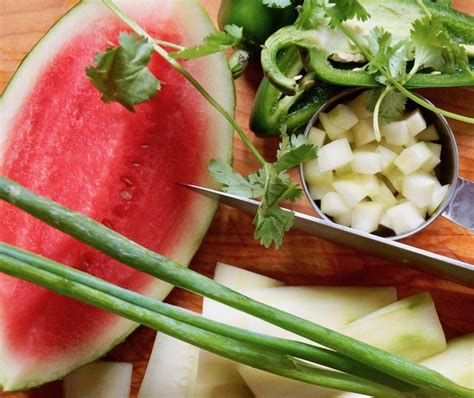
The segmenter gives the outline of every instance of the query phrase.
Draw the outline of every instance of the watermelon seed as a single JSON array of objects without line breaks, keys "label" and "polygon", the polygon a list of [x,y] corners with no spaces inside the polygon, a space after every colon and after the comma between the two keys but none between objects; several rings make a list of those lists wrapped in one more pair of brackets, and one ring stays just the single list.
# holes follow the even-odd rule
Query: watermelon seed
[{"label": "watermelon seed", "polygon": [[132,180],[130,180],[132,179],[126,176],[122,176],[124,177],[121,177],[121,181],[125,183],[127,186],[132,187],[134,186],[134,184]]},{"label": "watermelon seed", "polygon": [[149,149],[150,147],[150,145],[148,144],[143,144],[142,143],[141,148],[145,149]]},{"label": "watermelon seed", "polygon": [[141,167],[141,164],[137,162],[134,162],[131,164],[135,167]]},{"label": "watermelon seed", "polygon": [[121,191],[120,194],[121,198],[127,201],[133,200],[132,199],[133,197],[131,193],[127,191]]}]

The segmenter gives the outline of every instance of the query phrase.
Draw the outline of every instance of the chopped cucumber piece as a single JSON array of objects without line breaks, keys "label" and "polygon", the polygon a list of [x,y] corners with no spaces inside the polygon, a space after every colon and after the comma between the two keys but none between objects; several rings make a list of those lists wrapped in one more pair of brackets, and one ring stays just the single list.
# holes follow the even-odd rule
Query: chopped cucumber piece
[{"label": "chopped cucumber piece", "polygon": [[395,197],[385,183],[381,181],[379,185],[380,189],[379,194],[372,197],[373,201],[381,204],[384,210],[385,210],[394,206],[398,203]]},{"label": "chopped cucumber piece", "polygon": [[415,137],[411,136],[410,137],[406,145],[405,144],[405,148],[411,147],[412,146],[419,142],[418,141]]},{"label": "chopped cucumber piece", "polygon": [[331,140],[333,140],[337,138],[346,131],[345,130],[345,129],[337,127],[333,125],[329,116],[327,113],[321,112],[319,115],[319,121],[320,119],[322,125],[328,136]]},{"label": "chopped cucumber piece", "polygon": [[353,157],[352,151],[348,141],[345,137],[331,142],[325,145],[319,149],[317,158],[320,172],[325,172],[330,170],[334,170],[343,166],[351,162]]},{"label": "chopped cucumber piece", "polygon": [[416,228],[422,224],[425,220],[420,214],[418,208],[411,202],[410,201],[403,203],[399,204],[387,210],[387,215],[389,216],[391,224],[393,225],[393,229],[397,235],[410,231]]},{"label": "chopped cucumber piece", "polygon": [[401,191],[404,175],[398,168],[395,168],[389,172],[385,175],[387,179],[397,192]]},{"label": "chopped cucumber piece", "polygon": [[308,188],[310,195],[313,200],[321,200],[324,196],[326,194],[329,192],[334,191],[334,189],[332,186],[332,184],[328,185],[316,184],[308,184]]},{"label": "chopped cucumber piece", "polygon": [[427,125],[425,120],[420,110],[417,107],[417,109],[410,113],[405,119],[408,129],[409,132],[411,136],[415,136],[421,132],[426,129]]},{"label": "chopped cucumber piece", "polygon": [[439,144],[428,142],[426,142],[426,144],[434,155],[438,158],[442,157],[441,156],[442,148],[443,147]]},{"label": "chopped cucumber piece", "polygon": [[346,131],[338,137],[339,139],[344,138],[346,138],[350,144],[354,143],[354,136],[351,130],[347,130],[349,131]]},{"label": "chopped cucumber piece", "polygon": [[425,142],[420,142],[410,147],[405,149],[397,158],[394,162],[395,164],[403,174],[408,175],[413,173],[419,170],[427,160],[431,157],[433,153]]},{"label": "chopped cucumber piece", "polygon": [[420,208],[428,206],[432,203],[433,199],[433,195],[435,191],[436,185],[433,177],[423,172],[417,172],[404,177],[402,185],[402,194],[409,200],[413,202],[416,206]]},{"label": "chopped cucumber piece", "polygon": [[380,194],[381,189],[380,187],[381,183],[379,179],[376,175],[366,174],[361,174],[360,177],[360,182],[369,197],[372,199],[378,195]]},{"label": "chopped cucumber piece", "polygon": [[338,224],[349,227],[351,226],[352,214],[350,211],[347,213],[339,215],[341,216],[336,216],[334,217],[334,221]]},{"label": "chopped cucumber piece", "polygon": [[343,104],[339,104],[331,110],[328,115],[330,120],[331,124],[336,127],[344,130],[348,130],[352,128],[359,120],[357,116],[350,107]]},{"label": "chopped cucumber piece", "polygon": [[418,140],[423,141],[438,141],[440,137],[434,125],[432,124],[429,126],[417,135]]},{"label": "chopped cucumber piece", "polygon": [[401,145],[393,145],[387,142],[386,138],[384,136],[379,144],[387,148],[393,152],[397,154],[400,154],[405,148]]},{"label": "chopped cucumber piece", "polygon": [[352,174],[353,173],[352,168],[350,163],[347,164],[335,170],[335,172],[336,176],[340,177],[348,174]]},{"label": "chopped cucumber piece", "polygon": [[379,223],[383,213],[383,206],[381,203],[364,201],[364,202],[359,203],[353,207],[352,212],[351,227],[364,232],[370,233],[378,229]]},{"label": "chopped cucumber piece", "polygon": [[381,128],[382,135],[384,136],[387,143],[393,145],[397,146],[401,146],[406,145],[409,141],[410,135],[406,121],[402,120],[403,121],[397,121],[382,125]]},{"label": "chopped cucumber piece", "polygon": [[428,207],[428,214],[431,216],[439,207],[442,203],[446,197],[450,186],[451,185],[447,184],[446,185],[439,187],[436,188],[433,197],[431,204]]},{"label": "chopped cucumber piece", "polygon": [[393,226],[391,222],[390,217],[386,214],[388,213],[384,212],[380,220],[380,225],[384,226],[385,227],[393,230]]},{"label": "chopped cucumber piece", "polygon": [[138,395],[138,398],[159,398],[163,396],[171,398],[194,398],[193,390],[196,382],[198,357],[200,351],[198,347],[192,345],[162,333],[158,332],[156,336],[154,345]]},{"label": "chopped cucumber piece", "polygon": [[129,398],[133,366],[132,363],[96,361],[81,367],[65,377],[63,386],[65,398],[83,398],[87,397],[102,398]]},{"label": "chopped cucumber piece", "polygon": [[449,341],[448,342],[446,350],[438,354],[423,360],[420,364],[438,372],[449,378],[453,381],[467,388],[474,389],[474,333],[473,333],[459,337]]},{"label": "chopped cucumber piece", "polygon": [[350,209],[337,192],[329,192],[322,198],[321,203],[321,211],[326,214],[333,217],[342,215],[350,212]]},{"label": "chopped cucumber piece", "polygon": [[397,354],[403,357],[416,361],[436,354],[443,351],[446,347],[446,339],[432,299],[429,293],[422,293],[399,301],[372,313],[354,322],[342,329],[343,333],[377,347]]},{"label": "chopped cucumber piece", "polygon": [[355,146],[360,147],[376,140],[372,122],[372,118],[365,118],[367,119],[362,119],[352,128],[352,132],[354,136]]},{"label": "chopped cucumber piece", "polygon": [[323,185],[331,185],[333,181],[333,173],[331,169],[325,172],[320,172],[319,166],[318,159],[314,159],[304,163],[304,173],[305,179],[308,183],[312,184]]},{"label": "chopped cucumber piece", "polygon": [[346,176],[340,177],[335,180],[332,185],[336,191],[350,208],[354,206],[367,196],[367,193],[363,187],[357,174],[352,174]]},{"label": "chopped cucumber piece", "polygon": [[325,131],[315,127],[312,127],[309,132],[308,137],[309,142],[311,143],[318,148],[321,148],[324,144],[325,139],[326,137],[326,133]]},{"label": "chopped cucumber piece", "polygon": [[383,173],[387,173],[391,171],[395,166],[394,161],[397,157],[397,153],[394,152],[388,148],[382,145],[379,145],[376,150],[378,154],[379,152],[380,158],[380,162],[381,172]]},{"label": "chopped cucumber piece", "polygon": [[356,173],[365,174],[376,174],[381,171],[381,155],[376,152],[363,151],[359,150],[355,150],[353,153],[353,159],[351,163],[352,170]]},{"label": "chopped cucumber piece", "polygon": [[367,98],[368,92],[369,91],[364,91],[363,93],[359,95],[350,102],[349,101],[348,105],[353,111],[357,116],[359,120],[368,118],[372,117],[373,113],[366,108],[365,103]]}]

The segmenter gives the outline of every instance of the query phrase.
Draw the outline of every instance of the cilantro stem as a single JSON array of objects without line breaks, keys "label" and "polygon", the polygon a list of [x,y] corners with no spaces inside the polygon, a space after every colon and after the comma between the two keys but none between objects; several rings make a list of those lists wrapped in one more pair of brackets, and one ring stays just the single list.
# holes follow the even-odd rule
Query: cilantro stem
[{"label": "cilantro stem", "polygon": [[158,39],[153,39],[154,43],[155,43],[162,46],[168,47],[181,51],[185,49],[186,49],[186,47],[170,42]]},{"label": "cilantro stem", "polygon": [[377,101],[374,109],[373,126],[376,139],[377,143],[381,141],[381,134],[379,124],[379,114],[381,105],[385,97],[393,88],[392,86],[386,86],[386,87],[379,97]]},{"label": "cilantro stem", "polygon": [[[382,68],[377,67],[379,70],[396,89],[414,102],[421,106],[438,114],[460,121],[472,124],[474,124],[474,118],[450,112],[437,107],[431,104],[405,88],[402,84],[395,79],[386,71]],[[360,50],[369,62],[373,59],[372,55],[365,45],[339,20],[331,10],[325,7],[326,12],[333,22]]]},{"label": "cilantro stem", "polygon": [[150,41],[153,45],[154,50],[161,56],[182,75],[198,90],[201,94],[231,125],[245,144],[250,150],[258,161],[263,165],[265,165],[266,161],[235,120],[207,91],[179,62],[169,55],[167,51],[156,42],[154,38],[150,35],[134,21],[130,18],[111,0],[102,0],[102,3],[108,8],[120,19],[139,35],[144,37]]},{"label": "cilantro stem", "polygon": [[418,5],[429,19],[433,18],[431,13],[424,3],[423,0],[416,0]]}]

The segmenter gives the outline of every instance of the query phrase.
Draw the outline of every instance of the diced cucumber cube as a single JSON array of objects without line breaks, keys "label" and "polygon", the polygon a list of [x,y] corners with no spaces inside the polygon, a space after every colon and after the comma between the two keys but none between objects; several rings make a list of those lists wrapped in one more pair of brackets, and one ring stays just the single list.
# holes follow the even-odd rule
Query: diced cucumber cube
[{"label": "diced cucumber cube", "polygon": [[354,143],[354,136],[351,130],[347,130],[349,131],[346,131],[338,137],[338,139],[345,138],[347,139],[350,144]]},{"label": "diced cucumber cube", "polygon": [[348,227],[352,226],[351,225],[352,213],[349,211],[350,212],[337,216],[334,217],[334,221],[338,224]]},{"label": "diced cucumber cube", "polygon": [[336,140],[329,143],[320,148],[318,152],[318,158],[317,158],[320,172],[324,172],[337,169],[351,162],[353,158],[353,154],[351,148],[347,139],[343,137],[342,139]]},{"label": "diced cucumber cube", "polygon": [[315,127],[312,127],[309,132],[308,137],[309,142],[311,143],[318,148],[323,147],[326,136],[326,132],[325,131]]},{"label": "diced cucumber cube", "polygon": [[305,180],[310,184],[331,185],[333,181],[333,171],[321,172],[319,166],[317,159],[314,159],[309,161],[305,162],[303,167],[304,171]]},{"label": "diced cucumber cube", "polygon": [[436,186],[435,182],[431,176],[427,174],[422,172],[418,172],[405,176],[403,180],[402,189],[402,195],[415,204],[417,207],[422,208],[431,204],[433,200],[433,195],[435,191]]},{"label": "diced cucumber cube", "polygon": [[376,150],[380,155],[380,162],[381,170],[383,173],[387,173],[391,171],[395,166],[393,161],[397,158],[397,154],[386,147],[382,145],[379,145]]},{"label": "diced cucumber cube", "polygon": [[446,347],[446,339],[432,299],[429,293],[422,293],[399,301],[372,313],[346,326],[342,332],[352,337],[406,358],[417,361],[443,351]]},{"label": "diced cucumber cube", "polygon": [[377,146],[379,145],[375,142],[371,142],[373,143],[366,144],[362,146],[357,147],[356,149],[362,151],[372,152],[376,152]]},{"label": "diced cucumber cube", "polygon": [[347,205],[342,199],[338,193],[334,192],[329,192],[321,199],[321,211],[326,214],[333,217],[335,216],[339,216],[346,213],[350,212],[350,208]]},{"label": "diced cucumber cube", "polygon": [[421,169],[426,172],[431,172],[441,161],[440,157],[442,148],[440,144],[438,144],[427,142],[426,144],[430,149],[432,153],[432,154],[428,160],[423,164]]},{"label": "diced cucumber cube", "polygon": [[380,220],[380,225],[381,225],[387,228],[392,229],[393,229],[393,226],[391,222],[390,217],[386,214],[388,213],[384,212]]},{"label": "diced cucumber cube", "polygon": [[397,158],[394,162],[397,167],[401,170],[403,174],[408,175],[413,173],[420,169],[427,160],[431,157],[433,153],[425,142],[420,142],[404,150]]},{"label": "diced cucumber cube", "polygon": [[329,138],[332,140],[336,139],[339,136],[345,132],[345,129],[339,128],[333,125],[327,113],[321,112],[319,115],[319,119],[321,123]]},{"label": "diced cucumber cube", "polygon": [[357,116],[359,120],[367,118],[369,118],[374,114],[370,111],[369,111],[365,105],[366,99],[367,99],[368,91],[365,91],[359,95],[347,104],[354,112]]},{"label": "diced cucumber cube", "polygon": [[427,125],[425,120],[420,110],[416,108],[416,110],[410,113],[405,119],[407,126],[411,136],[415,136],[421,132],[426,129]]},{"label": "diced cucumber cube", "polygon": [[333,186],[336,191],[350,208],[354,206],[367,196],[367,193],[364,188],[363,188],[358,175],[351,174],[349,175],[337,178],[333,183]]},{"label": "diced cucumber cube", "polygon": [[334,191],[332,184],[331,185],[317,184],[308,184],[308,188],[310,195],[313,200],[321,200],[323,196],[329,192]]},{"label": "diced cucumber cube", "polygon": [[381,128],[382,135],[385,137],[387,143],[397,146],[401,146],[405,145],[409,142],[410,136],[407,124],[404,120],[400,121],[397,121],[382,125]]},{"label": "diced cucumber cube", "polygon": [[415,137],[411,136],[410,137],[406,145],[405,144],[405,148],[411,147],[411,146],[415,145],[418,141]]},{"label": "diced cucumber cube", "polygon": [[387,210],[387,214],[390,218],[390,220],[393,226],[393,229],[397,235],[410,231],[416,228],[422,224],[425,220],[421,216],[417,207],[412,202],[408,201],[407,202],[396,205]]},{"label": "diced cucumber cube", "polygon": [[379,153],[375,152],[372,152],[356,150],[353,153],[353,159],[351,163],[352,170],[356,173],[365,174],[376,174],[381,171],[381,157]]},{"label": "diced cucumber cube", "polygon": [[439,158],[441,157],[442,148],[443,147],[439,144],[428,142],[426,142],[426,144],[430,149],[435,156]]},{"label": "diced cucumber cube", "polygon": [[372,118],[361,119],[352,129],[352,132],[354,136],[355,145],[358,147],[365,145],[371,142],[375,141],[375,134],[372,122]]},{"label": "diced cucumber cube", "polygon": [[431,124],[424,130],[417,135],[418,140],[421,141],[436,141],[440,138],[438,133],[434,125],[432,124]]},{"label": "diced cucumber cube", "polygon": [[451,185],[447,184],[446,185],[439,187],[436,188],[434,193],[433,196],[431,204],[428,207],[428,214],[431,216],[438,208],[441,205],[445,198],[448,192],[450,186]]},{"label": "diced cucumber cube", "polygon": [[367,193],[368,197],[372,198],[380,194],[380,182],[379,178],[375,175],[371,174],[361,174],[360,176],[360,180],[361,184]]},{"label": "diced cucumber cube", "polygon": [[352,228],[369,233],[377,230],[381,218],[383,213],[383,204],[375,202],[363,201],[354,206],[352,210],[352,215],[351,224]]},{"label": "diced cucumber cube", "polygon": [[343,104],[339,104],[328,113],[331,124],[338,128],[345,130],[351,129],[359,120],[356,114],[352,110],[352,109],[347,106]]},{"label": "diced cucumber cube", "polygon": [[393,145],[387,142],[386,138],[384,136],[379,144],[387,148],[393,152],[397,154],[400,154],[405,148],[401,145]]},{"label": "diced cucumber cube", "polygon": [[402,187],[402,181],[403,183],[404,174],[397,168],[393,168],[389,173],[385,174],[385,175],[387,179],[394,188],[397,191],[401,191]]},{"label": "diced cucumber cube", "polygon": [[397,205],[397,200],[393,194],[384,182],[380,181],[379,186],[379,194],[372,197],[372,201],[382,204],[384,210],[385,210],[394,206]]},{"label": "diced cucumber cube", "polygon": [[349,163],[344,166],[337,169],[335,171],[336,176],[340,177],[348,174],[352,174],[353,173],[352,168],[350,163]]}]

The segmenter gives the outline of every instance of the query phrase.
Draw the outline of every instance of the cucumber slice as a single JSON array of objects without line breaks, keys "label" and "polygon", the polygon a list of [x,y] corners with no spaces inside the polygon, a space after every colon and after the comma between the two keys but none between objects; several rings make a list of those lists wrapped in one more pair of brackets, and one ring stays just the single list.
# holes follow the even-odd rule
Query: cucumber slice
[{"label": "cucumber slice", "polygon": [[351,166],[354,173],[367,174],[372,174],[374,175],[381,171],[381,155],[377,152],[356,150],[353,153],[353,159],[351,163]]},{"label": "cucumber slice", "polygon": [[76,370],[65,377],[63,386],[65,398],[83,398],[87,397],[102,398],[128,398],[130,394],[131,380],[133,367],[132,363],[96,361],[86,365]]},{"label": "cucumber slice", "polygon": [[353,207],[352,212],[351,227],[364,232],[370,233],[378,229],[379,224],[384,210],[382,203],[364,201],[358,204]]},{"label": "cucumber slice", "polygon": [[322,198],[321,203],[321,211],[326,214],[332,217],[339,216],[350,212],[350,209],[337,192],[329,192]]},{"label": "cucumber slice", "polygon": [[312,127],[308,135],[308,139],[310,143],[311,143],[318,148],[321,148],[324,144],[324,142],[326,138],[326,133],[325,131],[315,127]]},{"label": "cucumber slice", "polygon": [[413,173],[419,170],[427,160],[431,157],[433,153],[425,142],[420,142],[410,147],[405,149],[397,158],[394,162],[395,164],[403,174],[408,175]]},{"label": "cucumber slice", "polygon": [[390,219],[393,229],[397,235],[410,231],[416,228],[424,222],[424,218],[420,214],[418,209],[412,202],[408,201],[397,205],[391,208],[386,211],[387,215]]},{"label": "cucumber slice", "polygon": [[382,135],[384,136],[387,143],[391,145],[400,146],[406,145],[408,143],[411,136],[409,132],[407,122],[403,120],[401,121],[397,121],[382,125],[381,128]]},{"label": "cucumber slice", "polygon": [[[257,273],[233,266],[219,262],[217,262],[214,277],[215,281],[223,285],[238,291],[262,289],[272,287],[284,286],[283,282],[271,278]],[[230,307],[225,306],[226,308]]]},{"label": "cucumber slice", "polygon": [[328,114],[321,112],[319,115],[319,119],[322,125],[328,136],[331,140],[333,140],[337,138],[346,131],[345,129],[337,127],[336,126],[332,124],[331,120]]},{"label": "cucumber slice", "polygon": [[303,170],[304,168],[304,176],[306,181],[311,184],[322,185],[331,185],[333,181],[333,173],[331,169],[325,172],[321,172],[319,168],[318,159],[314,159],[304,163]]},{"label": "cucumber slice", "polygon": [[382,145],[379,145],[376,150],[380,155],[380,162],[381,170],[384,174],[389,172],[395,167],[394,162],[397,157],[397,153],[394,152],[388,148]]},{"label": "cucumber slice", "polygon": [[335,180],[332,185],[336,191],[350,208],[354,207],[358,203],[367,196],[367,193],[363,187],[357,174],[351,174],[346,176],[340,177]]},{"label": "cucumber slice", "polygon": [[467,335],[459,337],[449,341],[446,350],[438,354],[423,360],[421,364],[434,370],[444,375],[459,384],[467,388],[474,389],[474,333],[472,333]]},{"label": "cucumber slice", "polygon": [[341,330],[345,334],[372,345],[415,361],[434,355],[446,349],[446,339],[435,308],[434,303],[429,293],[422,293],[399,301],[372,313],[352,323]]},{"label": "cucumber slice", "polygon": [[197,375],[197,365],[199,348],[162,333],[158,332],[156,336],[154,345],[138,395],[138,398],[158,398],[162,397],[173,398],[194,398],[193,390]]},{"label": "cucumber slice", "polygon": [[402,194],[409,200],[414,203],[417,207],[422,208],[431,204],[433,200],[433,196],[436,188],[436,183],[432,176],[423,172],[419,172],[409,175],[405,176],[403,180],[402,187]]},{"label": "cucumber slice", "polygon": [[352,128],[359,120],[357,116],[350,107],[343,104],[339,104],[331,110],[328,115],[330,121],[332,125],[338,128],[342,129],[346,131]]},{"label": "cucumber slice", "polygon": [[373,198],[378,196],[381,192],[381,181],[376,175],[362,174],[360,176],[360,182],[369,197],[373,199]]},{"label": "cucumber slice", "polygon": [[324,172],[337,169],[344,166],[352,161],[353,155],[351,148],[347,139],[343,138],[331,142],[325,145],[319,149],[317,158],[320,172]]},{"label": "cucumber slice", "polygon": [[404,175],[398,168],[394,168],[389,172],[385,174],[384,174],[390,183],[397,192],[401,191]]},{"label": "cucumber slice", "polygon": [[354,136],[355,146],[360,147],[369,143],[375,141],[375,131],[374,133],[372,118],[361,119],[351,130]]},{"label": "cucumber slice", "polygon": [[417,109],[410,113],[405,119],[410,135],[414,137],[415,136],[421,132],[426,129],[427,125],[425,120],[420,110],[417,107]]}]

